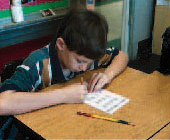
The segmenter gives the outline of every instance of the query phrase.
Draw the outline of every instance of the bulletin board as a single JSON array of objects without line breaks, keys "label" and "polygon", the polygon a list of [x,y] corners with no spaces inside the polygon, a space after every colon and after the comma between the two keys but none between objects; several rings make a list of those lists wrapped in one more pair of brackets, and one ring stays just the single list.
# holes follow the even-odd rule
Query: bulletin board
[{"label": "bulletin board", "polygon": [[[23,9],[23,13],[26,14],[33,13],[31,12],[36,12],[42,10],[51,8],[52,9],[54,8],[65,7],[69,6],[69,0],[34,0],[36,1],[32,1],[25,4],[22,4]],[[4,1],[0,1],[0,18],[9,17],[11,17],[10,2],[10,0],[2,0]]]}]

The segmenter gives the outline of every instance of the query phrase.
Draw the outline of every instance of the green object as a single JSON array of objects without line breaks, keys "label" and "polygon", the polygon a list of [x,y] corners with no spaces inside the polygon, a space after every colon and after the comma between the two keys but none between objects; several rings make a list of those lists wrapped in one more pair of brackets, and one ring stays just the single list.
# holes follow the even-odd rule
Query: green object
[{"label": "green object", "polygon": [[0,9],[0,18],[9,17],[11,17],[11,10],[7,9],[2,11]]},{"label": "green object", "polygon": [[[24,6],[26,7],[23,6],[23,12],[24,14],[28,14],[33,12],[37,12],[38,11],[47,9],[52,8],[50,9],[56,8],[69,6],[69,4],[68,0],[61,0],[63,1],[49,2],[44,3],[37,5]],[[11,17],[11,10],[7,9],[5,10],[0,10],[0,18]]]},{"label": "green object", "polygon": [[108,47],[111,47],[112,46],[118,49],[119,50],[121,50],[121,39],[116,39],[114,40],[108,41]]},{"label": "green object", "polygon": [[99,6],[109,4],[115,2],[124,1],[122,0],[105,0],[97,2],[96,0],[95,5],[95,6]]}]

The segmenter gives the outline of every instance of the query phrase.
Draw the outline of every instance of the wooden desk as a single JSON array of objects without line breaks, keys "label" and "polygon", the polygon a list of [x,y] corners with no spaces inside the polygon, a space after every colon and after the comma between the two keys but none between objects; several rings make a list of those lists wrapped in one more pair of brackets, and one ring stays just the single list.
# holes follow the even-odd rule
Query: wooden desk
[{"label": "wooden desk", "polygon": [[157,134],[151,139],[170,139],[170,125],[169,125],[163,129]]},{"label": "wooden desk", "polygon": [[[105,113],[101,111],[91,107],[85,104],[71,104],[59,105],[48,108],[42,109],[37,111],[16,116],[16,118],[23,122],[25,124],[43,137],[47,139],[112,139],[146,139],[156,132],[158,130],[165,124],[167,123],[170,117],[170,80],[170,76],[164,76],[156,71],[152,74],[148,74],[129,68],[127,68],[124,72],[110,83],[106,88],[111,91],[122,94],[124,96],[129,98],[130,102],[115,113],[111,115]],[[76,115],[76,112],[80,110],[86,112],[93,113],[106,116],[134,122],[138,125],[134,127],[130,126],[97,119],[94,119],[82,116]],[[79,82],[81,74],[75,78],[67,83],[60,85],[54,85],[44,90],[49,90],[55,88],[61,87],[74,82]],[[93,71],[91,72],[82,74],[87,81],[89,79]],[[166,134],[163,138],[169,138]],[[94,71],[103,71],[101,69]]]}]

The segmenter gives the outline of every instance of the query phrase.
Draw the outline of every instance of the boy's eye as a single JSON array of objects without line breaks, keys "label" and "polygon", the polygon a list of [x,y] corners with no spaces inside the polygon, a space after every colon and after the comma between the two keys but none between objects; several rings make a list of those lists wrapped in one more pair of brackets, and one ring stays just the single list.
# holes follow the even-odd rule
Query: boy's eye
[{"label": "boy's eye", "polygon": [[77,59],[78,64],[79,63],[82,63],[82,61]]}]

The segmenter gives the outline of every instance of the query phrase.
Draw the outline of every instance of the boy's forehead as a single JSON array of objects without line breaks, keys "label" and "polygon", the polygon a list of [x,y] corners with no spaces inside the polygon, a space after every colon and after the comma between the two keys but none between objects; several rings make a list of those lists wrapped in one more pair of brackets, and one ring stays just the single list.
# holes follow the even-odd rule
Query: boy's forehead
[{"label": "boy's forehead", "polygon": [[90,59],[84,56],[85,55],[80,55],[74,52],[73,52],[76,58],[85,62],[93,62],[95,60],[91,59]]}]

